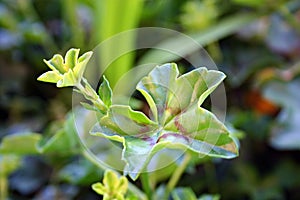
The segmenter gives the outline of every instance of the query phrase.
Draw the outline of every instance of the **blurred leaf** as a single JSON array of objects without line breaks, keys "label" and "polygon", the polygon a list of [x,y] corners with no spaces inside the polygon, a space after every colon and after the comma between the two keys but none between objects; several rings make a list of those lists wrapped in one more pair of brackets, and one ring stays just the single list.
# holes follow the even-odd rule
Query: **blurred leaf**
[{"label": "blurred leaf", "polygon": [[[157,63],[164,63],[178,60],[179,59],[178,55],[185,56],[197,50],[202,46],[206,46],[206,45],[223,38],[233,33],[238,30],[243,26],[251,22],[257,18],[257,15],[247,14],[236,14],[238,15],[231,16],[215,24],[215,25],[204,30],[199,33],[189,35],[190,38],[184,37],[180,34],[179,37],[175,37],[162,42],[162,43],[158,44],[154,50],[149,50],[141,59],[138,63],[151,63],[154,61]],[[155,49],[172,50],[172,53],[162,51],[155,50]],[[191,38],[200,44],[196,46],[195,42],[190,42]]]},{"label": "blurred leaf", "polygon": [[277,118],[277,125],[274,125],[273,130],[273,134],[270,140],[271,144],[274,148],[285,150],[300,149],[300,136],[299,132],[300,128],[300,93],[297,91],[300,91],[300,80],[297,79],[291,82],[283,82],[275,81],[268,83],[264,89],[264,93],[265,97],[283,107],[282,111],[279,114]]},{"label": "blurred leaf", "polygon": [[10,188],[15,191],[16,191],[22,195],[27,195],[32,194],[38,191],[43,185],[49,181],[50,176],[52,172],[51,168],[47,165],[46,165],[42,159],[38,157],[28,156],[29,157],[25,157],[22,161],[22,166],[10,176],[9,180],[10,182]]},{"label": "blurred leaf", "polygon": [[186,30],[190,32],[200,31],[214,24],[217,18],[220,13],[216,6],[217,1],[211,0],[206,0],[202,1],[187,1],[183,6],[184,13],[180,16],[180,19],[181,23]]},{"label": "blurred leaf", "polygon": [[[135,54],[132,50],[134,48],[136,35],[135,31],[128,32],[113,40],[109,39],[114,36],[123,31],[131,30],[137,27],[140,19],[141,14],[143,11],[143,7],[144,1],[138,0],[104,0],[100,1],[94,1],[94,9],[94,35],[95,37],[93,42],[97,44],[104,41],[108,41],[109,45],[99,45],[100,49],[99,53],[100,59],[100,64],[101,70],[105,71],[105,75],[110,82],[111,86],[114,87],[121,76],[129,70],[133,65]],[[107,65],[110,67],[106,69]],[[118,46],[118,48],[114,47]],[[121,16],[123,17],[116,17]]]},{"label": "blurred leaf", "polygon": [[64,127],[60,129],[54,133],[52,132],[48,133],[48,135],[44,136],[38,144],[38,148],[39,152],[44,153],[50,153],[48,154],[58,153],[61,155],[68,155],[80,152],[81,150],[80,145],[78,142],[78,136],[75,128],[74,119],[72,112],[71,112],[65,117],[67,118],[64,124]]},{"label": "blurred leaf", "polygon": [[196,196],[192,190],[191,188],[177,188],[172,192],[172,196],[174,200],[197,200]]},{"label": "blurred leaf", "polygon": [[20,165],[20,161],[21,161],[20,157],[19,157],[15,155],[1,155],[0,153],[0,177],[7,177],[11,173],[17,169]]},{"label": "blurred leaf", "polygon": [[37,148],[37,144],[41,139],[41,135],[36,133],[26,133],[24,134],[16,134],[5,136],[2,140],[1,144],[0,145],[0,154],[11,154],[20,155],[33,154],[37,154],[38,152]]},{"label": "blurred leaf", "polygon": [[267,36],[265,39],[268,46],[274,51],[283,54],[292,54],[296,51],[298,51],[300,44],[300,40],[299,35],[281,16],[277,15],[272,15],[270,19],[270,24]]},{"label": "blurred leaf", "polygon": [[220,195],[215,195],[203,194],[205,195],[201,195],[198,199],[199,200],[220,200]]},{"label": "blurred leaf", "polygon": [[260,7],[264,5],[265,5],[266,2],[263,0],[264,1],[260,0],[232,0],[234,3],[245,6],[250,6],[256,8]]},{"label": "blurred leaf", "polygon": [[85,159],[80,159],[72,162],[63,167],[59,172],[59,178],[70,183],[78,185],[78,184],[83,185],[88,185],[98,180],[102,177],[102,173],[100,169],[89,161]]}]

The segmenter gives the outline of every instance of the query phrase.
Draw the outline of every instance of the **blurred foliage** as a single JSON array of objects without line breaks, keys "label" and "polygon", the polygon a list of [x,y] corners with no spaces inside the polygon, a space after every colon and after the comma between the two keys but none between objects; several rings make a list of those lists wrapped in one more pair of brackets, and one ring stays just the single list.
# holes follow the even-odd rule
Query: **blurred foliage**
[{"label": "blurred foliage", "polygon": [[[50,1],[28,0],[0,0],[0,142],[0,186],[2,199],[7,195],[12,199],[97,199],[98,197],[88,185],[99,180],[104,172],[80,154],[80,146],[76,140],[70,114],[64,117],[71,107],[70,90],[56,90],[53,86],[36,82],[37,76],[47,69],[42,62],[43,58],[48,58],[55,53],[63,53],[71,47],[81,48],[83,52],[94,48],[97,44],[110,36],[127,29],[146,26],[156,26],[174,29],[186,33],[206,48],[221,71],[227,73],[226,86],[228,110],[226,119],[245,134],[240,145],[241,152],[239,158],[229,161],[222,161],[215,159],[200,163],[191,164],[181,180],[178,188],[172,195],[174,200],[184,193],[202,199],[217,199],[218,196],[201,196],[205,194],[220,194],[221,199],[300,199],[299,119],[300,29],[300,3],[296,0],[261,0],[212,0],[171,0],[157,1],[147,0],[139,2],[122,1],[118,6],[112,1],[80,0],[54,0]],[[156,53],[150,49],[124,58],[124,69],[118,72],[117,77],[138,63],[176,61],[187,70],[192,67],[184,61],[171,55]],[[198,51],[185,45],[176,38],[166,38],[157,46],[170,46],[188,54]],[[155,193],[158,198],[166,179],[175,168],[171,165],[160,177],[158,173],[150,178],[154,185],[160,185]],[[123,47],[129,49],[137,37],[132,35]],[[134,11],[126,7],[136,3]],[[113,67],[109,79],[115,79]],[[106,7],[110,14],[99,12]]]}]

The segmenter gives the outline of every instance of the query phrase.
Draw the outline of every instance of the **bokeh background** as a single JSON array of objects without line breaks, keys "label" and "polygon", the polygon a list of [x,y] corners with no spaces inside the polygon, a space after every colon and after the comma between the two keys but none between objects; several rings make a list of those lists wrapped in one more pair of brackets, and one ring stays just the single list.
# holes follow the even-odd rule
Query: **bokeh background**
[{"label": "bokeh background", "polygon": [[[178,185],[191,187],[197,195],[205,193],[220,194],[221,199],[249,199],[253,200],[276,199],[300,199],[300,78],[300,0],[274,0],[50,0],[0,0],[0,168],[0,199],[6,196],[13,200],[76,199],[100,199],[90,188],[90,184],[100,180],[103,172],[79,153],[78,142],[73,138],[74,130],[69,112],[72,107],[72,88],[57,89],[54,85],[38,82],[37,77],[47,69],[42,59],[50,59],[55,52],[63,54],[71,47],[81,48],[81,52],[92,50],[96,45],[119,32],[140,27],[162,27],[178,31],[190,36],[205,48],[220,70],[226,73],[227,113],[226,121],[238,130],[237,135],[240,139],[240,156],[232,160],[211,160],[191,165]],[[156,63],[164,61],[164,57],[153,53],[151,49],[144,49],[124,55],[114,62],[105,73],[113,86],[121,76],[136,65],[150,58]],[[119,48],[133,48],[139,41],[152,39],[147,37],[140,38],[134,34],[128,34],[122,43],[105,47],[103,59],[110,59]],[[161,43],[168,41],[174,48],[182,48],[182,44],[174,38],[161,35]],[[177,62],[184,72],[193,67],[183,59],[177,58],[172,62]],[[191,54],[198,50],[190,49],[187,54]],[[163,182],[167,175],[156,181]]]}]

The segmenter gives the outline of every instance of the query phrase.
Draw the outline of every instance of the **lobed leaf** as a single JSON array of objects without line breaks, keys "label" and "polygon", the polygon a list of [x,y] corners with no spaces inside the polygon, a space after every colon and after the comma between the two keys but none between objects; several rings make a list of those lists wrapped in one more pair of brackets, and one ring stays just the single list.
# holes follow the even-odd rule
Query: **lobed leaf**
[{"label": "lobed leaf", "polygon": [[137,89],[143,94],[149,105],[151,110],[150,119],[144,114],[138,111],[134,111],[128,106],[115,105],[111,106],[108,112],[93,129],[91,133],[97,135],[123,143],[123,150],[122,159],[126,162],[125,171],[134,181],[150,161],[154,154],[164,148],[178,149],[195,153],[202,157],[206,156],[226,158],[232,158],[238,156],[238,148],[225,125],[217,119],[215,115],[208,111],[200,107],[203,102],[212,91],[221,83],[225,76],[222,72],[211,70],[204,68],[198,68],[180,77],[176,64],[166,64],[155,68],[137,84]]}]

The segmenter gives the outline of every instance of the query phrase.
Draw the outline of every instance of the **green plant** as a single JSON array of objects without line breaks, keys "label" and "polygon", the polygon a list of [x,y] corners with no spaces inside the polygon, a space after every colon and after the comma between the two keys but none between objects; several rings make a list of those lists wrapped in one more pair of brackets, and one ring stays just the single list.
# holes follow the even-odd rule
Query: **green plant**
[{"label": "green plant", "polygon": [[[84,107],[97,113],[99,117],[99,120],[91,131],[91,134],[103,137],[113,141],[122,143],[123,147],[122,159],[127,163],[124,170],[135,181],[145,169],[152,157],[159,151],[165,148],[176,149],[182,150],[184,155],[183,161],[174,172],[167,185],[163,197],[167,198],[174,189],[180,177],[193,157],[200,159],[206,157],[235,158],[238,154],[238,147],[233,137],[230,132],[223,123],[218,120],[215,115],[204,108],[200,107],[204,101],[223,80],[226,76],[221,72],[204,68],[198,68],[186,74],[180,76],[176,64],[172,63],[155,67],[148,75],[141,79],[136,88],[145,98],[150,108],[149,118],[145,113],[133,110],[129,105],[124,105],[112,104],[113,94],[108,81],[104,78],[97,92],[89,84],[82,74],[93,52],[88,52],[78,58],[79,54],[79,49],[71,49],[66,53],[65,60],[59,55],[54,55],[52,59],[44,61],[52,71],[42,74],[37,80],[48,82],[56,83],[58,87],[74,86],[77,92],[82,94],[91,104],[83,103]],[[153,189],[148,182],[148,173],[143,173],[142,180],[148,198],[151,198]],[[106,176],[112,173],[108,172]],[[192,122],[189,120],[193,118]]]}]

